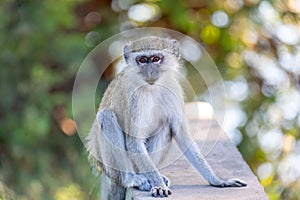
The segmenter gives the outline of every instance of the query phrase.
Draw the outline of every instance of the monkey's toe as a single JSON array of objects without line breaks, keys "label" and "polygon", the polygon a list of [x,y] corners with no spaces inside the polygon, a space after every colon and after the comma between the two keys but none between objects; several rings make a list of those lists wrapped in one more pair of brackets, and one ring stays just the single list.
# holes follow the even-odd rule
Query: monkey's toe
[{"label": "monkey's toe", "polygon": [[166,186],[155,186],[157,187],[153,187],[150,192],[153,197],[167,197],[172,194],[171,190]]}]

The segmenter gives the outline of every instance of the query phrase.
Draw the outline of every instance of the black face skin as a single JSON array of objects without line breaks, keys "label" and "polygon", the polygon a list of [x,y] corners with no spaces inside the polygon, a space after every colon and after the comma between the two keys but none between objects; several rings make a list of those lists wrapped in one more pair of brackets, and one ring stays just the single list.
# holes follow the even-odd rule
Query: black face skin
[{"label": "black face skin", "polygon": [[147,82],[152,85],[152,84],[156,83],[155,82],[159,77],[160,73],[160,69],[159,67],[162,62],[163,62],[164,56],[161,54],[154,54],[150,56],[142,55],[136,57],[136,61],[139,67],[140,67],[141,73],[143,76],[146,82]]}]

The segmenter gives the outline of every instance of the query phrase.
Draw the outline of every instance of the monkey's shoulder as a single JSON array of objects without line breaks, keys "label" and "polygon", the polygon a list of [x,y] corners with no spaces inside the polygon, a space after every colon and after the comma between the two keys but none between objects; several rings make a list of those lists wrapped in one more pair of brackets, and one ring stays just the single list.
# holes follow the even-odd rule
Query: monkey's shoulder
[{"label": "monkey's shoulder", "polygon": [[101,102],[99,108],[99,109],[104,108],[110,107],[109,105],[114,101],[115,101],[123,97],[124,96],[122,86],[122,78],[123,74],[119,74],[112,80],[106,89],[101,100]]}]

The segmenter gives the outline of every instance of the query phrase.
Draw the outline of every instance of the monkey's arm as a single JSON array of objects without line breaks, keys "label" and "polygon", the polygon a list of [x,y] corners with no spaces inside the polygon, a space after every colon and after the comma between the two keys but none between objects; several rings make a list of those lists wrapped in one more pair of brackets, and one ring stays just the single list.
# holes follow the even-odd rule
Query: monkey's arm
[{"label": "monkey's arm", "polygon": [[188,132],[187,123],[184,119],[183,121],[185,121],[179,125],[172,126],[172,132],[175,138],[175,140],[186,157],[190,162],[197,170],[210,184],[210,185],[218,187],[242,187],[248,185],[242,181],[238,180],[224,180],[215,175],[215,174],[203,156],[200,152],[196,144],[192,139]]}]

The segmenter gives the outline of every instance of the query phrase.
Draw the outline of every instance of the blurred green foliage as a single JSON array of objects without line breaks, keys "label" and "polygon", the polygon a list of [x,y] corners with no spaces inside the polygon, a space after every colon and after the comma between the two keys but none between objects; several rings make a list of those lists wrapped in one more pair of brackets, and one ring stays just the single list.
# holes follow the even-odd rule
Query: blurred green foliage
[{"label": "blurred green foliage", "polygon": [[[0,8],[1,17],[0,22],[0,43],[2,47],[0,57],[0,72],[1,90],[0,119],[1,123],[0,138],[0,182],[2,182],[15,193],[17,199],[52,199],[57,192],[61,193],[62,188],[77,184],[74,190],[81,185],[86,185],[85,190],[89,191],[93,184],[88,177],[93,176],[85,169],[89,169],[81,142],[76,136],[69,137],[62,133],[59,126],[59,119],[71,117],[71,99],[70,95],[73,85],[74,76],[88,49],[84,43],[84,34],[77,31],[78,18],[73,11],[80,1],[47,1],[0,1]],[[9,199],[4,192],[0,190],[0,199]]]},{"label": "blurred green foliage", "polygon": [[[214,59],[227,85],[236,87],[228,87],[232,94],[226,101],[245,114],[244,121],[234,127],[232,138],[243,138],[237,142],[245,159],[257,175],[271,199],[299,199],[300,171],[293,163],[299,163],[300,145],[299,135],[300,117],[299,77],[300,73],[299,31],[300,1],[296,0],[283,1],[279,0],[266,1],[252,0],[189,0],[185,1],[173,0],[106,0],[98,1],[68,0],[60,1],[42,0],[1,0],[0,5],[0,86],[1,90],[0,115],[0,199],[97,199],[97,178],[92,175],[88,165],[85,151],[80,139],[76,136],[72,119],[71,102],[72,89],[77,70],[88,52],[100,42],[114,34],[134,27],[157,26],[177,30],[190,36],[201,43]],[[132,10],[138,11],[137,4],[151,11],[147,17]],[[246,92],[245,97],[241,99],[241,93],[235,94],[242,85]]]}]

